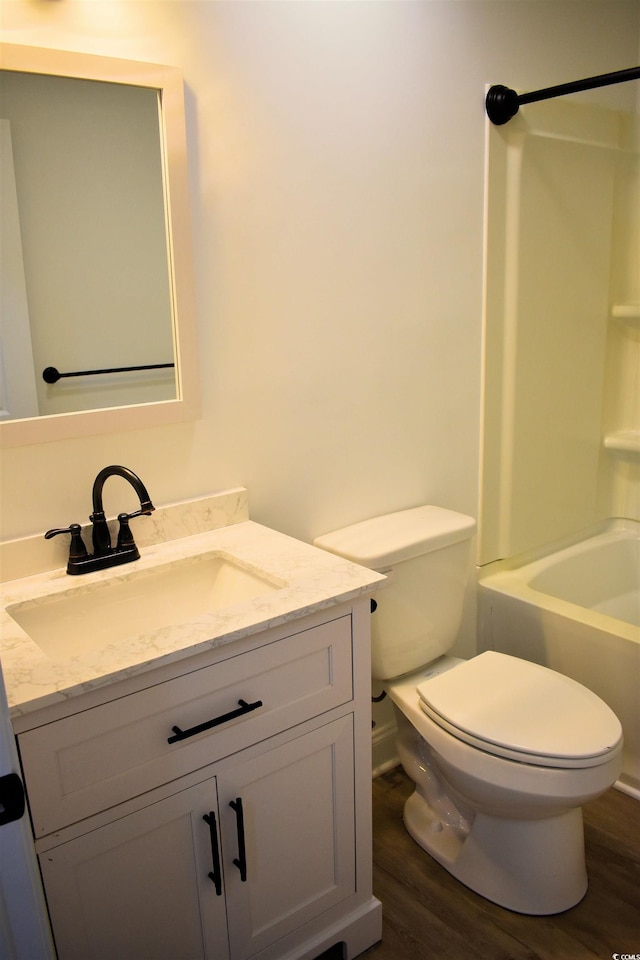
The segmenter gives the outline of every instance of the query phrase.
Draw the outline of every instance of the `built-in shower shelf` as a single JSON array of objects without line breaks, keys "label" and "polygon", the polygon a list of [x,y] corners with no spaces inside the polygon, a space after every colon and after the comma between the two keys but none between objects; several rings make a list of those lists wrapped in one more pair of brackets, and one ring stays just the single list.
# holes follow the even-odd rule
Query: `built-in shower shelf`
[{"label": "built-in shower shelf", "polygon": [[631,324],[640,324],[640,304],[620,304],[612,306],[611,315],[614,319]]},{"label": "built-in shower shelf", "polygon": [[635,454],[640,456],[640,430],[622,430],[607,434],[604,438],[604,447],[615,453]]}]

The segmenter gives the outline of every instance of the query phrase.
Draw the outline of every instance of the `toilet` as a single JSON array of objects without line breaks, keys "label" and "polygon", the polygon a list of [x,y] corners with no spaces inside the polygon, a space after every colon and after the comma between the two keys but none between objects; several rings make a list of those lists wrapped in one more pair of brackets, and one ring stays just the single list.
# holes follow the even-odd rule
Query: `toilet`
[{"label": "toilet", "polygon": [[622,730],[618,718],[599,697],[575,681],[538,664],[489,650],[465,661],[449,654],[459,631],[471,562],[470,548],[476,525],[474,519],[439,507],[426,505],[368,520],[317,538],[315,546],[388,575],[376,598],[377,607],[372,615],[372,674],[393,701],[396,716],[398,756],[416,788],[405,804],[404,823],[414,840],[457,879],[482,896],[510,910],[531,915],[547,915],[565,911],[583,899],[587,886],[581,806],[609,789],[621,772]]}]

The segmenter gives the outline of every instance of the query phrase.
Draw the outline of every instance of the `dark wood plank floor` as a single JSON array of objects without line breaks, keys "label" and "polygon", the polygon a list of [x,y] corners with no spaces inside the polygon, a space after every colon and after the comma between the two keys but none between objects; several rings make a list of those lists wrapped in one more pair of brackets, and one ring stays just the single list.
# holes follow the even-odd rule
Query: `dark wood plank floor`
[{"label": "dark wood plank floor", "polygon": [[368,960],[533,960],[611,960],[614,954],[640,954],[640,802],[614,789],[584,808],[585,835],[589,889],[580,904],[565,913],[550,917],[528,917],[512,913],[486,901],[463,886],[419,848],[405,830],[402,821],[403,804],[413,787],[400,767],[373,781],[374,837],[374,893],[383,903],[383,941],[361,955]]}]

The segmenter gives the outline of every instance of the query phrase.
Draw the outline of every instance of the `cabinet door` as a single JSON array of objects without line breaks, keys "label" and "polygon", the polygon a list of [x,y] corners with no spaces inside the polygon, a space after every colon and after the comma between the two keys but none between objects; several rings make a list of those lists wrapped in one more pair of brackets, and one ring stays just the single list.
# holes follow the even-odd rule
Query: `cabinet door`
[{"label": "cabinet door", "polygon": [[247,958],[355,893],[355,862],[353,760],[353,727],[351,714],[237,766],[218,779],[231,955],[236,960]]},{"label": "cabinet door", "polygon": [[[229,960],[223,888],[212,881],[214,844],[210,824],[202,816],[217,811],[216,782],[214,778],[148,806],[39,855],[59,960]],[[213,826],[215,842],[219,843],[218,826]]]}]

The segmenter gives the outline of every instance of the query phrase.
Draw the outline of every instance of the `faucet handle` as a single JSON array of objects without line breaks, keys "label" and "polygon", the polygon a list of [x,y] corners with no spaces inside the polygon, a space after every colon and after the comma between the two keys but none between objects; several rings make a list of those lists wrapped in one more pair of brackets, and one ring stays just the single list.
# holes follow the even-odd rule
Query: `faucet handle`
[{"label": "faucet handle", "polygon": [[81,535],[81,525],[77,523],[73,523],[67,528],[56,528],[48,530],[44,535],[45,539],[51,539],[60,534],[70,533],[71,536],[70,547],[70,560],[75,560],[87,557],[87,551]]},{"label": "faucet handle", "polygon": [[137,552],[137,548],[131,531],[129,525],[129,520],[134,517],[141,516],[147,512],[141,510],[130,514],[124,513],[120,513],[117,518],[119,523],[119,527],[116,550],[121,550],[125,549]]}]

